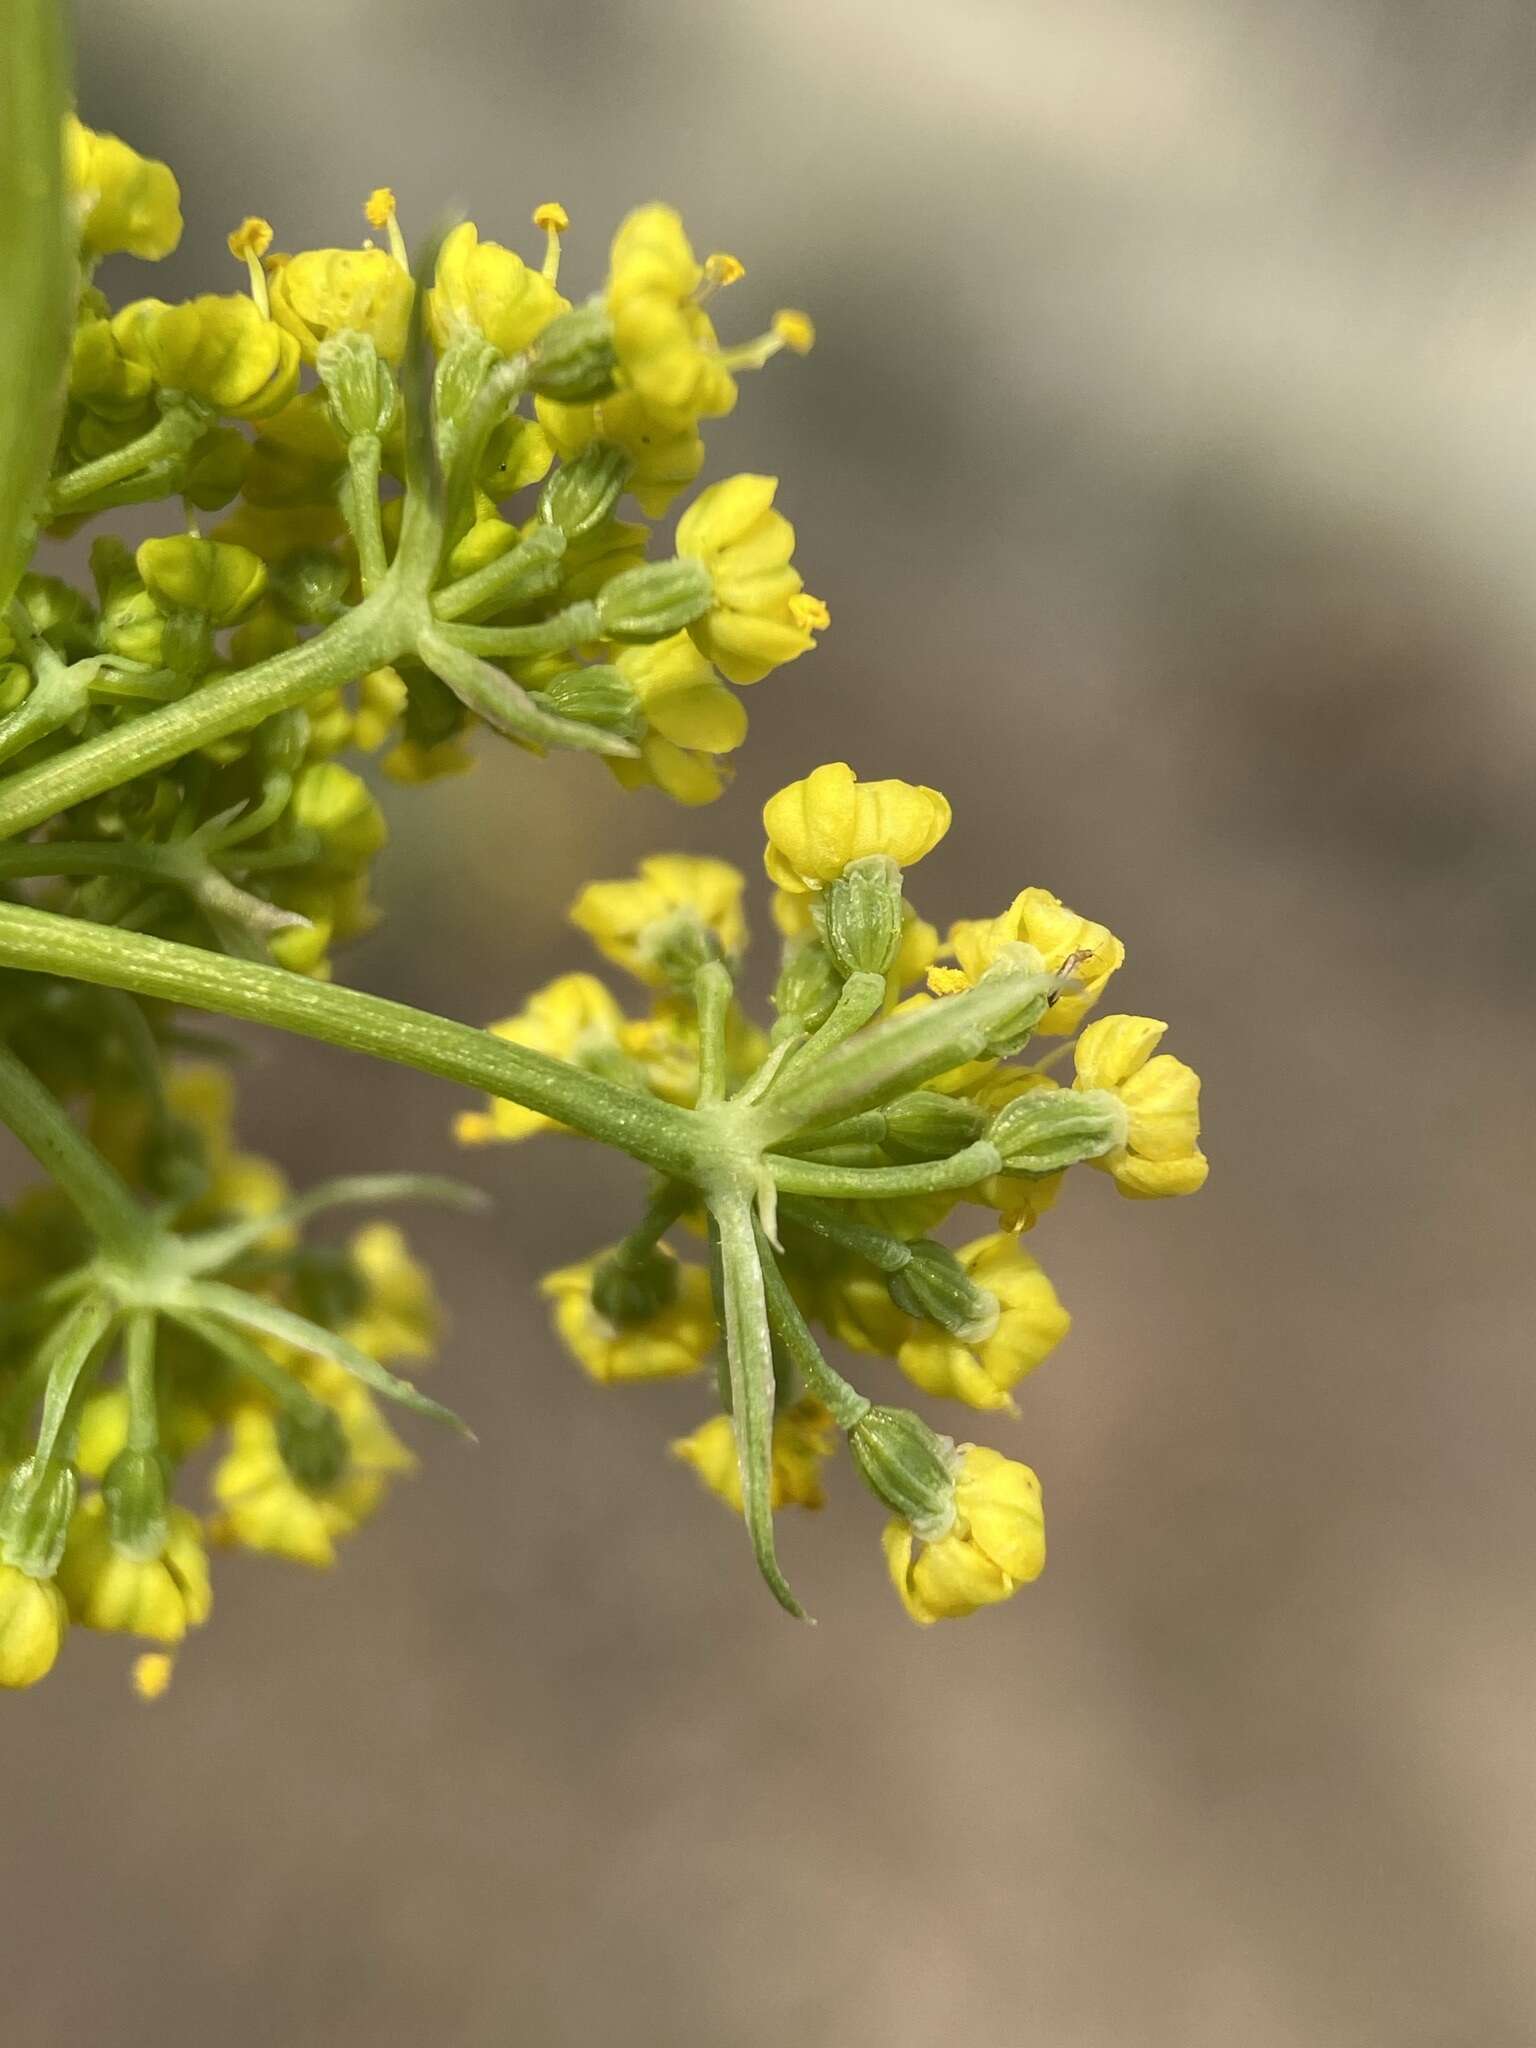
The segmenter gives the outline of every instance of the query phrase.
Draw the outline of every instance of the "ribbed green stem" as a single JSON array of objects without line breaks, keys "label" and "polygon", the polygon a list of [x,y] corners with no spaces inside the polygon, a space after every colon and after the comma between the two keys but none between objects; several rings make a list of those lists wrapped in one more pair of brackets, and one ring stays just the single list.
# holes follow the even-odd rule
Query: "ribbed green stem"
[{"label": "ribbed green stem", "polygon": [[52,518],[86,508],[100,492],[130,478],[157,463],[187,454],[205,429],[206,416],[187,405],[171,405],[154,427],[125,446],[55,479],[48,489],[47,510]]},{"label": "ribbed green stem", "polygon": [[848,1199],[888,1199],[967,1187],[1001,1171],[1001,1158],[995,1146],[983,1140],[944,1160],[885,1167],[842,1166],[817,1160],[789,1158],[771,1153],[763,1160],[781,1193]]},{"label": "ribbed green stem", "polygon": [[0,1043],[0,1117],[65,1192],[105,1252],[132,1252],[144,1244],[152,1232],[150,1220],[120,1176],[81,1133],[60,1102],[7,1047]]},{"label": "ribbed green stem", "polygon": [[868,1412],[872,1404],[828,1364],[790,1292],[764,1233],[758,1226],[758,1247],[765,1297],[772,1332],[800,1374],[809,1393],[822,1402],[842,1430],[850,1429]]}]

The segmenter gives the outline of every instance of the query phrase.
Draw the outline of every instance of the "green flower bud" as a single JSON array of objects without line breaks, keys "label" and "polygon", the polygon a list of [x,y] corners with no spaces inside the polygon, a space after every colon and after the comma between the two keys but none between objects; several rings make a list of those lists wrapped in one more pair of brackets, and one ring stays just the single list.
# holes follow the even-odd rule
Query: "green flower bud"
[{"label": "green flower bud", "polygon": [[983,1342],[997,1329],[1001,1307],[995,1294],[978,1286],[946,1246],[928,1239],[912,1243],[910,1261],[886,1281],[891,1298],[905,1314],[932,1322],[964,1343]]},{"label": "green flower bud", "polygon": [[345,600],[350,573],[346,564],[336,555],[321,547],[302,548],[284,558],[271,573],[272,594],[282,611],[296,624],[321,624],[333,617]]},{"label": "green flower bud", "polygon": [[[993,1026],[987,1041],[987,1052],[999,1057],[1008,1057],[1021,1050],[1030,1040],[1049,1005],[1048,994],[1021,994],[1017,1012]],[[1023,983],[1026,971],[1015,961],[1004,959],[992,967],[981,977],[982,983],[990,984],[1003,977],[1016,976]]]},{"label": "green flower bud", "polygon": [[539,517],[543,522],[560,530],[567,540],[575,540],[594,530],[609,516],[633,467],[629,457],[620,449],[597,441],[589,446],[573,461],[556,468],[545,483],[539,498]]},{"label": "green flower bud", "polygon": [[166,1462],[159,1451],[124,1448],[109,1464],[101,1480],[110,1538],[115,1549],[135,1559],[154,1559],[164,1550],[168,1521],[168,1474]]},{"label": "green flower bud", "polygon": [[602,636],[623,642],[652,642],[667,638],[703,615],[713,603],[713,584],[704,563],[685,557],[625,569],[608,581],[596,594],[596,608]]},{"label": "green flower bud", "polygon": [[678,1262],[654,1246],[638,1258],[611,1253],[598,1263],[592,1279],[592,1302],[599,1315],[620,1329],[648,1323],[677,1297],[679,1281]]},{"label": "green flower bud", "polygon": [[885,1105],[886,1130],[884,1144],[899,1159],[915,1161],[940,1160],[966,1148],[980,1137],[987,1121],[985,1112],[968,1099],[920,1089]]},{"label": "green flower bud", "polygon": [[340,435],[346,440],[367,435],[385,436],[393,422],[399,402],[397,384],[370,336],[350,329],[321,342],[316,353],[316,365],[329,400],[331,412]]},{"label": "green flower bud", "polygon": [[166,616],[137,576],[115,581],[105,593],[98,628],[98,643],[101,651],[154,667],[162,664]]},{"label": "green flower bud", "polygon": [[638,694],[617,669],[606,665],[593,665],[570,670],[552,679],[540,693],[540,703],[559,716],[601,728],[630,740],[639,740],[646,730],[646,719]]},{"label": "green flower bud", "polygon": [[903,930],[902,873],[895,861],[884,855],[871,855],[854,860],[826,890],[815,907],[824,942],[834,962],[846,976],[861,971],[884,975],[897,957]]},{"label": "green flower bud", "polygon": [[1005,1172],[1047,1175],[1086,1160],[1098,1158],[1124,1144],[1127,1118],[1123,1104],[1111,1092],[1046,1086],[1029,1089],[1005,1104],[992,1120],[986,1135],[1001,1155]]},{"label": "green flower bud", "polygon": [[594,303],[563,313],[542,330],[532,352],[529,386],[536,392],[568,403],[593,401],[612,391],[616,361],[611,321],[601,303]]},{"label": "green flower bud", "polygon": [[213,429],[197,442],[189,455],[181,486],[182,495],[197,508],[210,511],[223,508],[237,496],[243,484],[250,459],[250,444],[236,427],[222,426]]},{"label": "green flower bud", "polygon": [[772,996],[774,1007],[780,1018],[791,1022],[808,1033],[817,1029],[830,1015],[842,991],[842,979],[823,944],[812,938],[789,947]]},{"label": "green flower bud", "polygon": [[437,365],[434,386],[434,413],[440,458],[446,467],[453,460],[472,407],[487,379],[502,361],[500,353],[480,332],[466,328],[451,340]]},{"label": "green flower bud", "polygon": [[21,704],[30,692],[33,682],[31,672],[23,665],[16,662],[0,661],[0,714],[11,711]]},{"label": "green flower bud", "polygon": [[906,1521],[923,1541],[938,1541],[954,1523],[956,1454],[953,1441],[936,1433],[913,1411],[878,1405],[870,1408],[848,1432],[849,1451],[861,1476],[881,1501]]},{"label": "green flower bud", "polygon": [[12,1472],[0,1494],[0,1560],[35,1578],[52,1578],[62,1555],[69,1525],[78,1499],[78,1478],[73,1464],[53,1460],[39,1467],[35,1458],[27,1458]]},{"label": "green flower bud", "polygon": [[333,1410],[316,1401],[285,1408],[278,1418],[276,1428],[278,1446],[284,1465],[299,1485],[314,1491],[333,1485],[347,1468],[349,1452],[343,1424]]}]

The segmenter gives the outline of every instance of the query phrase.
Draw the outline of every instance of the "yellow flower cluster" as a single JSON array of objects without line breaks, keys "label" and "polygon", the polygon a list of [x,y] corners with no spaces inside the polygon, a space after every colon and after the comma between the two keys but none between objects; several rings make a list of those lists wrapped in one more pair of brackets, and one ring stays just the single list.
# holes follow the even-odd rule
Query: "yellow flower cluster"
[{"label": "yellow flower cluster", "polygon": [[[371,1391],[335,1358],[259,1333],[261,1303],[306,1318],[301,1324],[374,1362],[429,1360],[440,1337],[441,1317],[429,1278],[394,1225],[367,1223],[340,1250],[306,1246],[282,1214],[289,1192],[278,1169],[233,1142],[233,1086],[221,1068],[194,1066],[172,1070],[163,1103],[103,1082],[96,1097],[90,1132],[104,1158],[135,1186],[166,1203],[165,1214],[188,1246],[233,1235],[230,1277],[258,1317],[243,1342],[195,1323],[162,1322],[155,1347],[146,1444],[145,1386],[134,1387],[132,1355],[114,1378],[115,1345],[93,1354],[57,1479],[57,1536],[51,1548],[17,1548],[36,1523],[17,1511],[33,1475],[16,1432],[37,1393],[33,1342],[7,1337],[0,1362],[0,1687],[31,1686],[51,1671],[71,1626],[134,1636],[163,1647],[134,1665],[134,1686],[154,1698],[170,1680],[172,1652],[212,1611],[209,1544],[239,1547],[321,1567],[334,1563],[337,1543],[375,1512],[391,1479],[414,1464]],[[2,1233],[7,1299],[23,1305],[58,1284],[76,1253],[54,1189],[19,1201]],[[168,1497],[178,1466],[210,1443],[215,1447],[207,1516]]]},{"label": "yellow flower cluster", "polygon": [[[1095,1165],[1136,1197],[1193,1193],[1208,1170],[1199,1146],[1198,1079],[1181,1061],[1155,1051],[1165,1027],[1146,1018],[1087,1016],[1125,959],[1120,939],[1040,887],[1022,889],[998,916],[955,922],[944,945],[906,901],[901,879],[950,829],[950,807],[937,791],[899,781],[863,782],[837,762],[780,791],[765,805],[766,864],[786,945],[772,1034],[756,1029],[733,999],[722,1025],[726,1091],[771,1106],[786,1074],[810,1075],[836,1009],[861,983],[835,952],[859,944],[863,915],[890,955],[863,1016],[933,1032],[994,988],[1031,990],[1024,1023],[979,1057],[928,1060],[916,1089],[892,1082],[871,1106],[791,1144],[821,1197],[807,1206],[780,1192],[772,1251],[798,1315],[856,1353],[886,1358],[926,1397],[1016,1415],[1015,1390],[1067,1335],[1071,1320],[1044,1270],[1019,1241],[1051,1207],[1072,1163]],[[589,884],[571,908],[572,923],[649,994],[651,1015],[636,1020],[592,974],[564,974],[493,1030],[510,1040],[673,1103],[699,1100],[703,1014],[693,998],[701,973],[733,973],[746,947],[742,875],[718,860],[667,854],[644,860],[631,878]],[[822,1505],[822,1468],[844,1428],[863,1476],[900,1511],[885,1535],[889,1572],[908,1614],[922,1625],[999,1602],[1039,1574],[1045,1558],[1039,1483],[1030,1469],[981,1446],[949,1447],[913,1419],[895,1431],[920,1473],[913,1493],[886,1452],[890,1429],[864,1444],[857,1397],[834,1417],[814,1369],[797,1374],[784,1353],[767,1470],[771,1506]],[[623,1242],[546,1279],[556,1335],[586,1373],[607,1384],[702,1372],[723,1341],[707,1269],[659,1243],[668,1227],[697,1222],[696,1198],[678,1197]],[[708,1489],[738,1511],[744,1502],[739,1432],[724,1412],[672,1445]],[[492,1100],[457,1123],[465,1142],[526,1138],[551,1123],[513,1104]],[[968,1204],[993,1212],[993,1228],[950,1249],[933,1236],[953,1209]],[[1026,1056],[1031,1035],[1071,1040],[1076,1075],[1065,1084]],[[948,1168],[975,1149],[974,1179]],[[900,900],[880,909],[885,878]]]}]

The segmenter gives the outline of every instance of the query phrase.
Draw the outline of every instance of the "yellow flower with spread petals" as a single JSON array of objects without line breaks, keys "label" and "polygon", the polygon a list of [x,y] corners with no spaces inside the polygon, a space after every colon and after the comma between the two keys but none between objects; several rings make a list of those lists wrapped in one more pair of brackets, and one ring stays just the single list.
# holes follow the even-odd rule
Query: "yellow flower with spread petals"
[{"label": "yellow flower with spread petals", "polygon": [[[826,1505],[820,1468],[834,1452],[837,1434],[830,1413],[812,1398],[803,1398],[775,1415],[772,1434],[771,1503],[774,1511],[791,1505],[816,1510]],[[703,1486],[739,1514],[744,1507],[733,1423],[728,1414],[713,1417],[687,1436],[672,1441],[671,1454],[693,1468]]]},{"label": "yellow flower with spread petals", "polygon": [[828,764],[776,793],[765,806],[763,816],[768,839],[764,865],[771,880],[782,890],[796,894],[817,890],[836,880],[852,861],[872,855],[886,855],[906,870],[930,852],[946,834],[952,817],[949,802],[936,790],[894,779],[860,784],[847,763]]},{"label": "yellow flower with spread petals", "polygon": [[149,298],[125,306],[112,320],[114,338],[124,355],[147,368],[163,388],[180,392],[231,418],[253,419],[277,411],[295,394],[301,362],[298,340],[263,314],[246,295],[205,295],[175,306]]},{"label": "yellow flower with spread petals", "polygon": [[642,860],[635,878],[591,883],[583,889],[568,913],[571,922],[588,936],[604,956],[652,987],[667,988],[674,979],[666,963],[667,948],[681,932],[703,930],[727,959],[737,956],[745,946],[746,930],[741,904],[746,880],[736,868],[715,858],[660,854]]},{"label": "yellow flower with spread petals", "polygon": [[889,1574],[908,1615],[922,1627],[1003,1601],[1040,1574],[1046,1558],[1039,1480],[1031,1469],[983,1446],[961,1445],[955,1492],[955,1521],[948,1534],[917,1549],[912,1529],[903,1521],[892,1521],[885,1530],[884,1545]]},{"label": "yellow flower with spread petals", "polygon": [[165,1643],[180,1642],[188,1629],[205,1623],[212,1606],[210,1573],[201,1525],[196,1516],[180,1506],[170,1508],[164,1550],[157,1558],[139,1558],[120,1552],[110,1540],[105,1500],[96,1495],[82,1502],[76,1511],[59,1569],[59,1583],[74,1621],[95,1630],[132,1633]]},{"label": "yellow flower with spread petals", "polygon": [[[563,974],[530,997],[523,1011],[490,1027],[493,1034],[513,1044],[579,1064],[593,1056],[616,1053],[625,1018],[616,1000],[603,984],[590,974]],[[453,1128],[461,1143],[519,1141],[540,1131],[559,1128],[555,1120],[511,1102],[493,1098],[486,1112],[465,1112],[458,1117]]]},{"label": "yellow flower with spread petals", "polygon": [[546,1275],[540,1289],[553,1304],[553,1324],[558,1337],[587,1374],[598,1383],[611,1384],[686,1376],[699,1369],[715,1346],[717,1333],[708,1274],[702,1267],[677,1263],[677,1290],[672,1300],[643,1321],[625,1326],[616,1325],[597,1308],[593,1298],[593,1283],[600,1256]]},{"label": "yellow flower with spread petals", "polygon": [[736,404],[736,383],[721,359],[713,326],[694,296],[704,278],[677,213],[666,205],[653,204],[634,210],[621,225],[612,244],[607,301],[619,370],[657,427],[676,433],[691,429],[700,418],[725,416]]},{"label": "yellow flower with spread petals", "polygon": [[553,318],[569,309],[569,303],[539,271],[528,266],[515,253],[494,242],[481,242],[473,222],[463,222],[446,236],[438,256],[434,285],[427,300],[427,318],[433,341],[441,351],[462,330],[478,331],[503,355],[512,356],[529,347]]},{"label": "yellow flower with spread petals", "polygon": [[411,278],[390,253],[376,249],[323,249],[303,252],[275,265],[269,282],[271,318],[296,338],[305,361],[313,364],[322,341],[347,330],[368,335],[383,360],[397,364],[403,357],[413,292]]},{"label": "yellow flower with spread petals", "polygon": [[53,1580],[35,1579],[11,1565],[0,1563],[0,1689],[23,1689],[40,1681],[53,1667],[68,1628],[68,1613],[64,1599]]},{"label": "yellow flower with spread petals", "polygon": [[1112,1174],[1122,1194],[1140,1199],[1195,1193],[1208,1177],[1208,1162],[1198,1146],[1200,1077],[1172,1055],[1153,1053],[1168,1027],[1164,1022],[1141,1017],[1109,1016],[1087,1026],[1074,1048],[1077,1088],[1085,1090],[1105,1089],[1117,1096],[1128,1114],[1125,1144],[1089,1163]]},{"label": "yellow flower with spread petals", "polygon": [[278,1424],[266,1406],[241,1405],[230,1419],[230,1448],[213,1473],[212,1490],[220,1510],[209,1531],[220,1544],[276,1555],[324,1569],[334,1563],[336,1541],[352,1532],[377,1510],[392,1476],[411,1470],[416,1461],[385,1422],[370,1394],[338,1366],[306,1360],[300,1373],[306,1384],[338,1416],[347,1454],[339,1474],[327,1481],[301,1481],[283,1459]]},{"label": "yellow flower with spread petals", "polygon": [[349,1258],[365,1284],[364,1302],[358,1314],[347,1324],[344,1335],[361,1350],[380,1362],[430,1359],[435,1355],[442,1335],[442,1313],[429,1272],[411,1253],[403,1232],[391,1223],[373,1222],[355,1233],[348,1244]]},{"label": "yellow flower with spread petals", "polygon": [[791,523],[772,507],[779,480],[765,475],[743,474],[714,483],[701,493],[679,520],[676,536],[677,556],[699,560],[710,575],[715,599],[710,611],[688,628],[698,646],[732,683],[749,684],[813,648],[813,633],[828,623],[824,605],[804,593],[802,579],[790,562],[796,538]]},{"label": "yellow flower with spread petals", "polygon": [[120,252],[155,261],[170,254],[179,243],[183,229],[178,182],[166,163],[143,157],[115,135],[95,132],[72,115],[66,118],[65,144],[68,182],[80,209],[82,248],[87,257],[97,258]]},{"label": "yellow flower with spread petals", "polygon": [[996,1297],[999,1313],[995,1328],[987,1337],[966,1342],[932,1323],[917,1323],[897,1354],[899,1368],[914,1383],[932,1395],[958,1399],[982,1410],[1011,1410],[1010,1389],[1045,1358],[1067,1334],[1071,1320],[1045,1273],[1009,1232],[999,1232],[958,1248],[955,1257],[976,1285]]},{"label": "yellow flower with spread petals", "polygon": [[1019,893],[1004,913],[995,919],[964,921],[951,925],[948,943],[958,962],[958,970],[937,969],[929,979],[937,993],[948,994],[973,985],[1000,959],[1011,957],[1031,971],[1058,974],[1069,972],[1082,988],[1059,993],[1036,1028],[1040,1033],[1065,1035],[1074,1032],[1124,959],[1124,945],[1108,928],[1078,916],[1047,890],[1032,887]]}]

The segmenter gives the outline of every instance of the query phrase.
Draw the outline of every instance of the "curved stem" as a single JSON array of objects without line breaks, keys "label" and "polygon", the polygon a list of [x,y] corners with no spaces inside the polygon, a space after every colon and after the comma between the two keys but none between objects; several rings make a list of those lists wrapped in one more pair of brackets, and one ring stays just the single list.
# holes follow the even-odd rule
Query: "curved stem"
[{"label": "curved stem", "polygon": [[0,1117],[64,1191],[106,1253],[137,1250],[151,1233],[150,1219],[134,1198],[126,1183],[82,1134],[59,1101],[9,1049],[0,1044]]},{"label": "curved stem", "polygon": [[781,1274],[771,1247],[759,1225],[758,1247],[765,1297],[772,1332],[801,1375],[808,1391],[826,1407],[840,1428],[846,1431],[856,1425],[873,1405],[828,1364]]},{"label": "curved stem", "polygon": [[1002,1170],[1001,1156],[990,1142],[983,1140],[944,1160],[886,1167],[846,1166],[769,1154],[764,1161],[781,1193],[850,1199],[893,1198],[967,1187]]},{"label": "curved stem", "polygon": [[70,977],[273,1026],[408,1066],[526,1106],[669,1173],[695,1178],[699,1150],[694,1114],[479,1030],[372,994],[311,980],[278,968],[205,952],[196,948],[12,904],[0,904],[0,965]]},{"label": "curved stem", "polygon": [[183,404],[170,406],[153,428],[126,445],[55,479],[48,490],[46,506],[50,518],[84,509],[100,491],[121,482],[166,458],[186,455],[204,430],[204,419],[193,407]]}]

